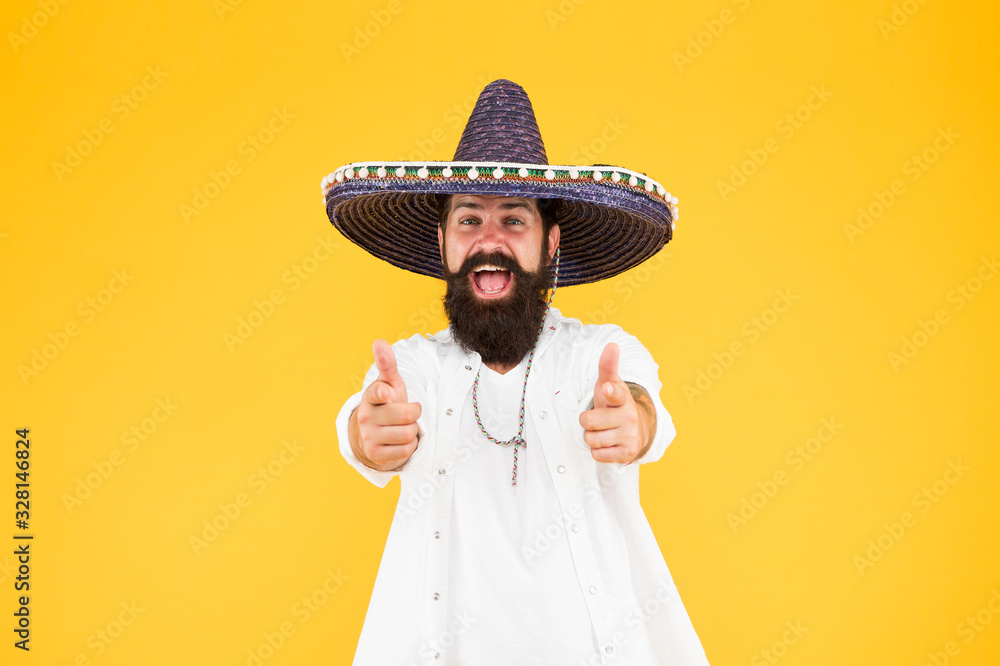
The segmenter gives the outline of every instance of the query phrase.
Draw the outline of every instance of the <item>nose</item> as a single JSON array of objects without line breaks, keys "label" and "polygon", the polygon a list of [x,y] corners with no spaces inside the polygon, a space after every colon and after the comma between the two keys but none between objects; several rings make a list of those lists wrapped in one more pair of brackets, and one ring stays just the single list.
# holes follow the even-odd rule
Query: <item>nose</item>
[{"label": "nose", "polygon": [[504,248],[504,240],[502,232],[502,226],[498,221],[487,219],[480,226],[480,232],[476,244],[476,248],[484,252],[495,252]]}]

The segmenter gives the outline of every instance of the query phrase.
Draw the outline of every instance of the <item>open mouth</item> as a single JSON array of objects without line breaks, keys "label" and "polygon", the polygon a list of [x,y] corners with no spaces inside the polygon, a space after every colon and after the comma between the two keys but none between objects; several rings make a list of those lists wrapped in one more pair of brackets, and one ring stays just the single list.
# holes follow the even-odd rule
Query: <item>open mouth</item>
[{"label": "open mouth", "polygon": [[512,273],[494,265],[487,264],[474,269],[470,274],[470,278],[477,294],[486,298],[498,298],[508,291],[512,282]]}]

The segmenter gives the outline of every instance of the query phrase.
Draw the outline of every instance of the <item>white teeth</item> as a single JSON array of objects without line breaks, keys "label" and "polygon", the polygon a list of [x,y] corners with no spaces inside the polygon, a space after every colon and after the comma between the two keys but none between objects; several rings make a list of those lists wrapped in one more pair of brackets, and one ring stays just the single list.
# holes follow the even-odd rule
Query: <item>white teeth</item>
[{"label": "white teeth", "polygon": [[474,272],[478,272],[486,270],[493,271],[499,271],[506,270],[499,267],[492,265],[485,265],[474,269]]}]

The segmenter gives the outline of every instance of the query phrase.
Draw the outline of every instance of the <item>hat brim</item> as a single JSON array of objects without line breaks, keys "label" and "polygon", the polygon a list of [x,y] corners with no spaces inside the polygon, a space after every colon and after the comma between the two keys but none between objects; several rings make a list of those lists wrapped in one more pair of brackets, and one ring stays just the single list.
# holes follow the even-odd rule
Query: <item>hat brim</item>
[{"label": "hat brim", "polygon": [[578,167],[500,163],[410,162],[378,163],[351,163],[324,178],[325,203],[330,221],[346,237],[370,253],[398,267],[437,278],[443,278],[437,232],[438,220],[436,194],[479,194],[561,199],[557,221],[560,226],[560,287],[608,279],[649,259],[670,240],[677,215],[676,198],[647,176],[618,167]]}]

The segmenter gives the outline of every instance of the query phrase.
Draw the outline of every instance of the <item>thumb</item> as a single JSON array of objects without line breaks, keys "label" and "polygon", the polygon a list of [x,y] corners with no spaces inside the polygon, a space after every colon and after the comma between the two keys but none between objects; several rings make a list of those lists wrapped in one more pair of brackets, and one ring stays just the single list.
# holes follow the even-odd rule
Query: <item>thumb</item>
[{"label": "thumb", "polygon": [[623,405],[627,397],[619,384],[621,380],[617,373],[620,351],[618,345],[610,342],[604,349],[599,361],[599,372],[595,387],[594,403],[595,407],[611,407]]},{"label": "thumb", "polygon": [[621,381],[618,375],[618,370],[620,351],[617,343],[609,343],[604,349],[600,358],[598,370],[599,372],[597,381],[599,385],[604,382],[616,382]]},{"label": "thumb", "polygon": [[377,339],[374,343],[372,349],[375,362],[379,374],[375,381],[388,383],[392,388],[402,392],[402,401],[405,401],[405,385],[401,376],[398,371],[395,355],[387,342],[382,339]]}]

